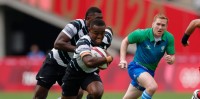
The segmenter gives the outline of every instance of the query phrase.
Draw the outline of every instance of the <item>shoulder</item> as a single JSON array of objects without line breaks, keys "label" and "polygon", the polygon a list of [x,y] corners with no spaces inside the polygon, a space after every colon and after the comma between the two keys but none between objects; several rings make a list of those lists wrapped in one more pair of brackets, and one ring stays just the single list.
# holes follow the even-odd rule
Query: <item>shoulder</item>
[{"label": "shoulder", "polygon": [[84,36],[80,38],[77,42],[77,46],[85,44],[90,45],[91,44],[91,40],[89,36],[88,35],[84,35]]},{"label": "shoulder", "polygon": [[151,31],[148,29],[138,29],[136,30],[132,32],[131,32],[129,36],[132,36],[143,37],[149,33]]},{"label": "shoulder", "polygon": [[163,38],[168,40],[168,42],[173,42],[174,41],[174,37],[173,34],[167,31],[165,31],[164,34]]},{"label": "shoulder", "polygon": [[164,35],[166,35],[166,37],[170,38],[174,38],[173,34],[167,31],[166,30]]}]

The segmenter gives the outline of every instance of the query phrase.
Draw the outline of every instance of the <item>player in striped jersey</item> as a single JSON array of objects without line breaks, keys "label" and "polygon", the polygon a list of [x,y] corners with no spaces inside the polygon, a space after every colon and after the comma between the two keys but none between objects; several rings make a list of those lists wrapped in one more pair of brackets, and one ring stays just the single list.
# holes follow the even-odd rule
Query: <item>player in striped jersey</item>
[{"label": "player in striped jersey", "polygon": [[[88,27],[90,23],[92,20],[97,18],[102,19],[102,13],[100,9],[96,7],[90,7],[87,11],[85,17],[85,19],[77,19],[72,21],[65,26],[65,27],[58,36],[54,44],[54,47],[48,54],[45,61],[44,61],[43,65],[39,71],[36,77],[37,81],[37,83],[34,96],[33,99],[46,99],[50,88],[57,82],[61,87],[62,83],[62,77],[64,76],[67,65],[71,59],[75,50],[76,42],[84,35],[88,34]],[[104,42],[102,46],[106,49],[110,46],[112,39],[112,30],[109,28],[108,28],[104,31],[106,31],[103,41]],[[83,94],[83,91],[80,91],[80,93],[77,99],[81,99]]]},{"label": "player in striped jersey", "polygon": [[98,66],[102,65],[103,64],[112,62],[113,58],[107,52],[108,56],[106,57],[92,57],[91,54],[91,47],[97,46],[102,47],[106,46],[107,45],[102,46],[102,41],[105,34],[105,30],[106,26],[103,20],[99,19],[96,19],[91,22],[88,35],[83,36],[81,39],[79,39],[76,45],[76,48],[73,59],[70,62],[67,67],[65,76],[63,77],[63,81],[62,90],[63,88],[62,95],[62,99],[76,99],[80,86],[82,89],[87,91],[89,95],[87,98],[90,99],[101,99],[103,92],[104,91],[102,82],[100,77],[96,71],[98,70]]}]

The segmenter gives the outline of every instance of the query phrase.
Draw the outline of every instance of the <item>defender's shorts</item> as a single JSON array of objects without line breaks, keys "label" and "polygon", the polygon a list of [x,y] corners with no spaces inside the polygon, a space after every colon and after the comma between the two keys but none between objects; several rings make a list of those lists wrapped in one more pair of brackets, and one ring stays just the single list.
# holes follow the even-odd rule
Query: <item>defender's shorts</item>
[{"label": "defender's shorts", "polygon": [[49,89],[53,86],[52,85],[56,83],[56,80],[61,87],[62,84],[62,77],[63,77],[65,73],[66,67],[65,67],[58,65],[56,61],[53,57],[53,53],[51,51],[47,56],[44,62],[37,75],[36,74],[37,85],[39,85],[48,89]]},{"label": "defender's shorts", "polygon": [[145,67],[141,65],[136,62],[132,61],[128,66],[128,71],[129,75],[131,78],[132,79],[131,84],[137,88],[138,90],[143,91],[145,90],[145,88],[139,85],[137,79],[140,75],[140,74],[144,72],[148,72],[153,78],[154,76],[154,71],[150,70]]}]

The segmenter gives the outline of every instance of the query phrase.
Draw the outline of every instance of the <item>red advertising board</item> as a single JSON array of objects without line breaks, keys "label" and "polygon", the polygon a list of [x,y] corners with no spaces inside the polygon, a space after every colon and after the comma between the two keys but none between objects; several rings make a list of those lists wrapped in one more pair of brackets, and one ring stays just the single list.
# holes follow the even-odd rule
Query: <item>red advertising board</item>
[{"label": "red advertising board", "polygon": [[[200,64],[199,59],[200,61],[200,55],[193,55],[189,56],[177,56],[178,59],[174,65],[170,65],[166,64],[165,60],[161,60],[155,74],[155,78],[159,86],[158,91],[163,91],[170,90],[182,92],[186,92],[188,91],[190,92],[197,88],[200,84],[200,77],[198,68]],[[35,87],[36,83],[35,77],[43,62],[43,59],[37,60],[30,60],[25,57],[8,57],[0,60],[0,90],[7,91],[22,91],[26,90],[33,91]],[[114,61],[110,64],[109,68],[100,72],[100,75],[102,79],[104,86],[105,91],[122,91],[124,92],[127,88],[130,82],[131,81],[129,75],[128,77],[127,69],[122,69],[118,67],[119,57],[119,56],[114,57]],[[57,83],[52,89],[53,90],[60,90],[61,92],[61,88],[60,88]],[[128,55],[127,59],[129,62],[131,61],[133,56],[132,55]]]}]

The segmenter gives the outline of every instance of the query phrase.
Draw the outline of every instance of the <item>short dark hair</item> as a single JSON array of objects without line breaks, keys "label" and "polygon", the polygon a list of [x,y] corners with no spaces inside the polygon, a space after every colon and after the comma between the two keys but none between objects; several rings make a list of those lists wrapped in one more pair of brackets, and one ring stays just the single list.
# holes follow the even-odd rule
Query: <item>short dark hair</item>
[{"label": "short dark hair", "polygon": [[88,16],[91,14],[98,13],[102,13],[102,11],[97,7],[90,7],[87,11],[85,15],[85,20],[87,17]]},{"label": "short dark hair", "polygon": [[90,27],[91,27],[95,25],[98,26],[105,26],[106,25],[104,21],[101,19],[95,19],[91,22]]}]

